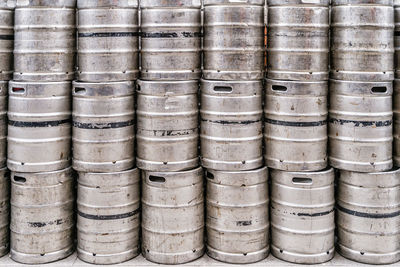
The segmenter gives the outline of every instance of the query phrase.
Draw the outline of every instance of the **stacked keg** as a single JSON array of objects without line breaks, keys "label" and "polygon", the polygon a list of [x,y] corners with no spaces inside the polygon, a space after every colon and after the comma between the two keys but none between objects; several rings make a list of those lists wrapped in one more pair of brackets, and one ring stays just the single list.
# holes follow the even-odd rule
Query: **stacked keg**
[{"label": "stacked keg", "polygon": [[332,44],[329,133],[330,143],[330,164],[341,171],[338,182],[337,203],[338,250],[343,256],[359,262],[373,264],[389,264],[400,260],[400,233],[398,226],[400,222],[399,187],[399,169],[393,169],[392,152],[393,135],[392,130],[393,118],[392,102],[394,71],[394,45],[393,40],[394,18],[393,0],[350,1],[346,0],[332,0]]},{"label": "stacked keg", "polygon": [[134,128],[135,112],[134,85],[139,73],[139,40],[138,1],[90,0],[78,0],[77,22],[78,34],[78,60],[77,81],[73,81],[73,106],[72,110],[73,130],[73,167],[78,173],[77,212],[77,247],[78,257],[83,261],[95,264],[117,264],[131,259],[139,254],[140,206],[140,172],[135,166],[134,148],[135,144],[135,132]]},{"label": "stacked keg", "polygon": [[71,122],[71,81],[74,77],[75,35],[75,9],[76,1],[72,0],[59,1],[32,0],[28,1],[17,1],[15,16],[14,76],[9,85],[8,124],[8,167],[11,171],[11,258],[16,261],[29,264],[47,263],[64,258],[73,252],[74,214],[73,174],[70,164]]},{"label": "stacked keg", "polygon": [[203,169],[199,167],[198,152],[199,133],[198,128],[198,81],[201,76],[201,7],[200,0],[184,0],[178,1],[166,0],[142,0],[140,4],[141,12],[141,78],[137,84],[137,165],[142,171],[142,253],[147,260],[163,264],[180,264],[195,260],[204,254],[204,244],[203,240],[204,226]]},{"label": "stacked keg", "polygon": [[328,140],[327,124],[328,114],[329,45],[329,0],[304,1],[300,0],[268,0],[267,77],[265,84],[264,131],[266,165],[271,168],[271,250],[277,258],[294,263],[313,264],[329,261],[334,255],[334,171],[328,167],[328,158],[327,154]]},{"label": "stacked keg", "polygon": [[204,57],[203,78],[201,82],[201,108],[200,112],[201,122],[200,138],[201,142],[201,162],[203,167],[207,169],[206,209],[207,251],[210,257],[224,262],[241,264],[260,261],[269,255],[269,246],[268,171],[263,165],[262,146],[262,98],[264,70],[264,0],[229,1],[225,0],[204,0]]}]

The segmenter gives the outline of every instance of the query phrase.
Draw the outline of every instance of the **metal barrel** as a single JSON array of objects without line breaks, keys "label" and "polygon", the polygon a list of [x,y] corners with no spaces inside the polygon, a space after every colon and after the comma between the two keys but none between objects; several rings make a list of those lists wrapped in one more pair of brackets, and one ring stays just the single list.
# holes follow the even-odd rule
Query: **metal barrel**
[{"label": "metal barrel", "polygon": [[141,12],[141,79],[146,80],[194,80],[201,78],[201,5],[200,0],[186,0],[182,1],[160,0],[140,0]]},{"label": "metal barrel", "polygon": [[329,141],[329,157],[331,166],[339,169],[362,172],[377,172],[392,169],[392,145],[393,141],[392,126],[392,99],[393,87],[392,82],[358,82],[330,80]]},{"label": "metal barrel", "polygon": [[15,17],[14,66],[14,80],[21,81],[59,81],[72,80],[74,76],[75,50],[76,45],[75,30],[75,6],[69,5],[77,1],[57,1],[23,0],[17,2],[17,7],[15,10]]},{"label": "metal barrel", "polygon": [[72,140],[73,144],[73,166],[75,170],[87,172],[114,172],[126,170],[132,168],[135,162],[134,149],[135,143],[134,122],[135,118],[134,101],[134,82],[126,81],[122,82],[92,83],[73,82],[73,136]]},{"label": "metal barrel", "polygon": [[268,171],[266,167],[260,169],[248,171],[229,172],[223,171],[207,170],[206,204],[207,254],[211,257],[220,261],[229,263],[242,264],[257,262],[266,258],[269,253],[269,205],[268,182]]},{"label": "metal barrel", "polygon": [[360,173],[345,171],[341,171],[337,187],[337,215],[336,220],[337,226],[338,248],[338,252],[346,258],[359,262],[370,264],[388,264],[400,261],[400,169],[394,169],[388,172],[372,173]]},{"label": "metal barrel", "polygon": [[327,167],[328,159],[327,151],[328,141],[327,123],[328,115],[328,81],[284,81],[267,79],[266,83],[264,112],[265,118],[264,136],[265,144],[265,157],[266,165],[271,168],[289,171],[317,171]]},{"label": "metal barrel", "polygon": [[315,0],[311,1],[295,0],[268,0],[268,43],[267,47],[268,61],[268,70],[267,74],[269,79],[296,80],[300,80],[304,81],[309,80],[317,81],[322,80],[328,80],[329,76],[329,27],[330,23],[329,18],[329,0]]},{"label": "metal barrel", "polygon": [[9,86],[8,129],[8,154],[7,165],[10,170],[20,172],[39,172],[60,170],[70,166],[71,126],[71,82],[22,82],[10,81]]},{"label": "metal barrel", "polygon": [[219,81],[201,80],[201,130],[200,134],[201,146],[201,161],[204,168],[225,171],[234,171],[255,169],[261,167],[263,163],[262,148],[262,92],[263,90],[262,81]]},{"label": "metal barrel", "polygon": [[393,108],[393,130],[394,128],[393,135],[394,139],[393,140],[393,145],[394,143],[393,150],[393,160],[395,165],[399,167],[400,167],[400,81],[399,79],[395,79],[394,83]]},{"label": "metal barrel", "polygon": [[6,166],[7,156],[7,113],[8,101],[7,97],[8,93],[8,82],[6,81],[0,81],[0,168]]},{"label": "metal barrel", "polygon": [[78,240],[77,247],[78,257],[83,261],[94,264],[117,264],[131,259],[139,254],[140,202],[140,174],[139,170],[135,168],[126,171],[105,173],[88,173],[78,172],[78,179],[77,212],[77,228]]},{"label": "metal barrel", "polygon": [[163,264],[181,264],[192,261],[202,256],[204,252],[204,243],[203,239],[204,229],[204,207],[203,184],[203,172],[202,167],[188,171],[174,172],[154,172],[142,171],[142,178],[143,182],[142,193],[142,252],[144,257],[150,261]]},{"label": "metal barrel", "polygon": [[6,255],[9,251],[9,220],[10,210],[9,206],[10,202],[10,174],[6,167],[5,168],[0,169],[0,256]]},{"label": "metal barrel", "polygon": [[88,82],[102,82],[113,81],[134,80],[138,78],[139,70],[139,37],[138,14],[138,3],[136,0],[132,1],[114,1],[110,0],[104,1],[83,0],[78,2],[77,20],[78,36],[78,80]]},{"label": "metal barrel", "polygon": [[11,172],[11,258],[15,261],[27,264],[39,264],[53,262],[64,258],[70,255],[74,249],[73,245],[74,237],[74,179],[71,167],[63,170],[52,172],[28,173]]},{"label": "metal barrel", "polygon": [[331,71],[331,78],[339,80],[368,81],[391,81],[394,77],[394,39],[393,41],[394,17],[393,0],[361,1],[363,0],[332,0],[332,20]]},{"label": "metal barrel", "polygon": [[394,7],[395,27],[394,40],[395,52],[395,64],[396,78],[400,78],[400,0],[394,0]]},{"label": "metal barrel", "polygon": [[14,8],[15,6],[13,1],[3,0],[0,4],[0,57],[0,81],[7,81],[12,79],[13,69],[13,59],[14,37]]},{"label": "metal barrel", "polygon": [[264,0],[245,0],[241,1],[219,0],[204,0],[204,63],[203,78],[211,80],[258,80],[264,78],[264,54],[265,50],[264,43]]},{"label": "metal barrel", "polygon": [[271,235],[272,239],[271,246],[271,251],[274,256],[280,259],[294,263],[309,264],[314,264],[326,262],[330,260],[334,257],[335,247],[334,241],[335,237],[334,230],[335,230],[334,211],[335,200],[334,191],[334,171],[332,168],[317,172],[288,172],[276,170],[271,170]]},{"label": "metal barrel", "polygon": [[140,169],[152,171],[181,171],[195,168],[199,165],[198,152],[199,131],[198,130],[198,115],[199,111],[198,102],[198,81],[194,80],[190,81],[149,81],[139,80],[137,87],[137,165]]}]

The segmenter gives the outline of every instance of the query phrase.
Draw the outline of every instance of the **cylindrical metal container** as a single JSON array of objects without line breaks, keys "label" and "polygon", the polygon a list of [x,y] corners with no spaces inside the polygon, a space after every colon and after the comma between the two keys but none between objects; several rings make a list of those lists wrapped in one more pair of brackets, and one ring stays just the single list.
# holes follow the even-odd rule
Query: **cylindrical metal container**
[{"label": "cylindrical metal container", "polygon": [[268,55],[268,70],[267,74],[269,79],[294,80],[311,80],[315,81],[328,80],[329,74],[329,0],[315,0],[311,1],[295,0],[268,0],[268,43],[267,47]]},{"label": "cylindrical metal container", "polygon": [[198,141],[199,137],[198,126],[198,115],[199,111],[198,102],[198,81],[194,80],[190,81],[149,81],[139,80],[137,88],[137,165],[140,169],[152,171],[178,171],[192,169],[199,165],[198,154]]},{"label": "cylindrical metal container", "polygon": [[12,79],[13,69],[13,59],[14,37],[14,15],[15,1],[7,0],[3,0],[0,4],[0,57],[0,81],[7,81]]},{"label": "cylindrical metal container", "polygon": [[9,206],[10,198],[10,174],[6,167],[5,168],[0,169],[0,257],[6,255],[9,251],[9,220],[10,210]]},{"label": "cylindrical metal container", "polygon": [[376,172],[388,170],[392,168],[392,145],[393,141],[392,126],[392,99],[393,87],[392,82],[352,82],[348,81],[330,80],[329,141],[329,157],[331,166],[339,169],[362,172]]},{"label": "cylindrical metal container", "polygon": [[393,160],[395,165],[399,167],[400,167],[400,79],[395,79],[394,84],[394,92],[393,99],[394,97],[393,106],[393,129],[394,127],[393,135],[394,139],[393,140]]},{"label": "cylindrical metal container", "polygon": [[135,117],[134,102],[134,82],[129,81],[121,82],[93,83],[73,82],[73,136],[72,140],[73,144],[73,166],[75,170],[85,172],[114,172],[126,170],[132,168],[135,162],[134,151],[134,121]]},{"label": "cylindrical metal container", "polygon": [[139,68],[139,49],[138,4],[137,0],[129,1],[120,1],[107,0],[103,1],[87,0],[80,0],[78,3],[77,22],[78,34],[78,80],[88,82],[100,82],[115,81],[134,80],[138,78]]},{"label": "cylindrical metal container", "polygon": [[314,264],[326,262],[330,260],[334,257],[335,247],[334,240],[335,236],[334,232],[335,228],[334,213],[335,198],[334,193],[334,171],[332,168],[317,172],[288,172],[276,170],[271,170],[271,177],[272,181],[271,188],[271,251],[275,257],[290,262],[304,264]]},{"label": "cylindrical metal container", "polygon": [[331,78],[339,80],[366,81],[391,81],[394,77],[394,41],[393,37],[394,19],[393,0],[371,0],[367,1],[363,0],[332,0],[332,24],[331,61]]},{"label": "cylindrical metal container", "polygon": [[8,129],[8,155],[7,164],[9,169],[13,171],[24,172],[44,172],[64,169],[70,165],[71,127],[71,82],[20,82],[10,81],[9,86]]},{"label": "cylindrical metal container", "polygon": [[204,228],[204,207],[203,184],[203,172],[202,167],[188,171],[176,172],[152,172],[142,171],[142,177],[143,181],[142,194],[142,253],[145,258],[153,262],[164,264],[181,264],[192,261],[202,256],[204,252],[204,244],[203,240]]},{"label": "cylindrical metal container", "polygon": [[140,0],[141,12],[141,79],[146,80],[193,80],[201,78],[201,5],[200,0],[184,0],[180,1],[164,0]]},{"label": "cylindrical metal container", "polygon": [[271,168],[289,171],[315,171],[323,169],[327,167],[328,157],[327,153],[328,139],[327,125],[328,113],[328,81],[288,81],[272,80],[268,79],[266,82],[266,95],[264,108],[265,122],[264,136],[265,144],[265,157],[266,165]]},{"label": "cylindrical metal container", "polygon": [[21,0],[17,2],[17,7],[15,11],[15,21],[14,68],[14,80],[21,81],[59,81],[72,80],[74,76],[75,50],[76,45],[75,36],[75,7],[76,1],[60,1]]},{"label": "cylindrical metal container", "polygon": [[27,264],[37,264],[53,262],[64,258],[68,256],[73,252],[74,230],[74,179],[71,167],[60,171],[33,173],[20,173],[12,172],[11,177],[11,258],[15,261]]},{"label": "cylindrical metal container", "polygon": [[207,170],[207,184],[206,203],[207,254],[211,257],[220,261],[229,263],[242,264],[256,262],[261,260],[267,257],[269,253],[269,214],[268,171],[266,167],[260,169],[248,171],[228,172],[211,170]]},{"label": "cylindrical metal container", "polygon": [[396,78],[400,78],[400,0],[394,0],[394,8],[395,26],[394,43],[395,49],[395,62]]},{"label": "cylindrical metal container", "polygon": [[121,172],[99,173],[78,173],[77,220],[78,242],[77,247],[78,257],[82,260],[94,264],[117,264],[131,259],[139,254],[140,203],[140,173],[138,169],[133,169]]},{"label": "cylindrical metal container", "polygon": [[8,99],[7,100],[8,91],[8,82],[6,81],[0,81],[0,168],[6,166],[7,156],[7,111],[8,103],[7,105]]},{"label": "cylindrical metal container", "polygon": [[345,257],[355,261],[370,264],[388,264],[400,261],[400,170],[397,169],[386,172],[374,173],[360,173],[345,171],[341,171],[337,189],[337,211],[336,224],[337,222],[338,251]]},{"label": "cylindrical metal container", "polygon": [[213,80],[258,80],[263,78],[264,72],[264,0],[243,0],[239,1],[223,0],[204,0],[204,63],[203,78]]},{"label": "cylindrical metal container", "polygon": [[201,131],[200,135],[201,143],[201,159],[203,167],[210,169],[228,171],[249,170],[261,167],[263,163],[262,148],[262,92],[263,90],[262,81],[233,81],[235,82],[201,80]]}]

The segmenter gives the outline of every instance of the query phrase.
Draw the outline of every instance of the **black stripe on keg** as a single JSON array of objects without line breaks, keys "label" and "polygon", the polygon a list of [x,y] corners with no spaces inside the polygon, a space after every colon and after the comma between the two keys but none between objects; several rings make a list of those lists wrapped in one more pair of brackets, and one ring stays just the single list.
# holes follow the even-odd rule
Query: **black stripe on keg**
[{"label": "black stripe on keg", "polygon": [[139,36],[139,33],[137,32],[94,32],[90,33],[79,33],[78,36],[80,38],[88,38],[105,37],[135,37]]},{"label": "black stripe on keg", "polygon": [[141,35],[144,38],[183,38],[190,38],[201,37],[201,33],[199,32],[142,32]]},{"label": "black stripe on keg", "polygon": [[329,215],[330,213],[334,212],[335,209],[332,209],[332,210],[316,213],[298,213],[297,216],[304,217],[317,217]]},{"label": "black stripe on keg", "polygon": [[130,121],[121,122],[109,123],[82,123],[74,121],[73,122],[73,127],[83,129],[111,129],[122,128],[134,125],[134,120],[130,120]]},{"label": "black stripe on keg", "polygon": [[386,127],[391,126],[393,122],[392,120],[380,121],[363,121],[347,120],[331,118],[329,120],[330,123],[343,125],[346,124],[352,123],[356,127],[369,127],[373,126],[378,127]]},{"label": "black stripe on keg", "polygon": [[14,35],[0,35],[0,40],[14,40]]},{"label": "black stripe on keg", "polygon": [[134,211],[122,214],[110,215],[93,215],[84,213],[80,211],[78,211],[78,215],[87,219],[96,220],[112,220],[123,219],[131,217],[139,213],[140,212],[140,208],[135,210]]},{"label": "black stripe on keg", "polygon": [[296,127],[314,127],[327,125],[327,120],[322,121],[310,122],[296,122],[282,121],[265,118],[265,122],[270,124],[283,126]]},{"label": "black stripe on keg", "polygon": [[380,219],[398,217],[396,216],[400,216],[400,211],[395,212],[391,213],[378,214],[374,213],[367,213],[350,210],[339,205],[336,205],[337,210],[348,214],[353,216],[365,218]]},{"label": "black stripe on keg", "polygon": [[8,123],[10,126],[26,128],[30,128],[49,127],[54,127],[71,122],[70,119],[65,119],[67,120],[50,121],[38,122],[26,122],[9,120]]},{"label": "black stripe on keg", "polygon": [[210,120],[206,120],[202,119],[203,122],[207,122],[220,124],[225,125],[247,125],[260,122],[262,120],[258,120],[250,121],[252,120],[242,121],[230,121],[220,120],[216,121]]}]

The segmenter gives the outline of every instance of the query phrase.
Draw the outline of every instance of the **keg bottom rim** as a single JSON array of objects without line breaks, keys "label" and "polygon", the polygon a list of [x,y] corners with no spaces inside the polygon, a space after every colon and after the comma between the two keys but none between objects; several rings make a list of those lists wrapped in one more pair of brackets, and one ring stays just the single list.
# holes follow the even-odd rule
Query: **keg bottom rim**
[{"label": "keg bottom rim", "polygon": [[355,71],[335,70],[331,70],[330,73],[330,78],[334,80],[344,81],[355,82],[373,82],[377,83],[382,82],[391,82],[394,80],[395,76],[394,71],[371,72],[359,72]]},{"label": "keg bottom rim", "polygon": [[284,71],[272,70],[268,70],[267,73],[267,79],[280,80],[287,80],[291,81],[308,82],[314,81],[318,82],[323,81],[328,81],[329,79],[329,71]]},{"label": "keg bottom rim", "polygon": [[61,250],[53,252],[42,254],[29,254],[18,252],[15,250],[11,249],[10,251],[11,259],[14,261],[24,264],[42,264],[49,263],[61,260],[71,255],[74,251],[74,247],[71,243],[71,245]]},{"label": "keg bottom rim", "polygon": [[19,82],[17,81],[32,82],[52,82],[67,81],[71,81],[73,80],[75,76],[75,72],[71,71],[73,72],[64,72],[42,73],[28,73],[14,72],[13,75],[13,81]]},{"label": "keg bottom rim", "polygon": [[177,253],[168,253],[149,251],[150,252],[145,251],[145,248],[142,249],[142,253],[144,258],[149,261],[160,264],[174,265],[179,264],[183,264],[191,262],[203,256],[205,251],[205,246],[204,246],[199,249],[197,249],[194,253],[193,251],[189,251]]},{"label": "keg bottom rim", "polygon": [[301,264],[319,264],[324,263],[329,261],[334,257],[335,253],[335,247],[333,247],[326,252],[317,254],[303,254],[282,250],[276,247],[272,244],[271,245],[271,251],[272,255],[281,260],[292,263]]},{"label": "keg bottom rim", "polygon": [[210,80],[237,81],[244,81],[263,80],[264,78],[264,71],[232,71],[210,70],[204,69],[203,72],[203,79],[206,80]]},{"label": "keg bottom rim", "polygon": [[391,252],[391,253],[382,254],[378,254],[370,252],[363,252],[354,250],[344,246],[341,244],[336,245],[338,249],[338,253],[344,257],[353,261],[366,264],[391,264],[400,261],[400,251]]},{"label": "keg bottom rim", "polygon": [[312,172],[326,169],[328,166],[328,159],[323,160],[311,161],[298,162],[292,161],[286,161],[282,162],[278,159],[267,158],[265,155],[265,164],[270,168],[284,171],[297,172],[305,172],[312,171]]},{"label": "keg bottom rim", "polygon": [[201,158],[201,164],[204,168],[213,170],[226,171],[242,171],[253,170],[261,168],[263,165],[263,157],[259,157],[259,158],[243,161],[245,162],[237,161],[221,161],[210,159],[205,158]]},{"label": "keg bottom rim", "polygon": [[15,161],[11,159],[7,159],[7,165],[8,169],[15,172],[24,173],[36,173],[51,172],[63,170],[68,168],[72,165],[70,160],[63,160],[52,162],[25,163],[22,166],[22,162]]},{"label": "keg bottom rim", "polygon": [[219,261],[226,263],[235,264],[246,264],[255,263],[263,260],[269,256],[270,250],[269,246],[268,246],[261,250],[255,252],[243,253],[232,253],[220,251],[207,245],[207,255],[212,258]]},{"label": "keg bottom rim", "polygon": [[370,162],[358,162],[339,159],[331,156],[329,158],[329,164],[334,168],[342,170],[357,172],[365,173],[378,172],[383,172],[391,170],[393,167],[393,161],[392,159],[386,160],[388,161],[374,162],[373,166]]},{"label": "keg bottom rim", "polygon": [[78,72],[78,81],[82,82],[93,83],[115,82],[131,81],[136,80],[139,78],[139,70],[129,70],[125,72],[116,72],[118,71],[112,72],[113,71],[107,72],[85,72],[87,71]]},{"label": "keg bottom rim", "polygon": [[85,262],[92,264],[110,265],[122,263],[130,260],[138,256],[140,253],[139,247],[126,251],[120,252],[121,253],[105,254],[97,254],[91,253],[82,249],[78,246],[77,249],[77,255],[79,259]]},{"label": "keg bottom rim", "polygon": [[73,159],[72,162],[73,169],[80,172],[99,173],[105,172],[106,173],[115,172],[119,172],[131,169],[135,167],[135,160],[136,159],[133,158],[129,159],[113,161],[116,163],[110,162],[86,162]]},{"label": "keg bottom rim", "polygon": [[198,80],[201,78],[202,73],[201,69],[197,69],[193,70],[174,70],[176,71],[170,70],[172,71],[166,70],[142,70],[140,73],[140,79],[142,80],[159,81],[171,81],[169,80],[176,81]]},{"label": "keg bottom rim", "polygon": [[175,172],[189,170],[193,169],[199,166],[199,159],[197,158],[176,162],[158,162],[146,160],[138,158],[136,158],[136,163],[138,168],[142,170],[158,172]]}]

